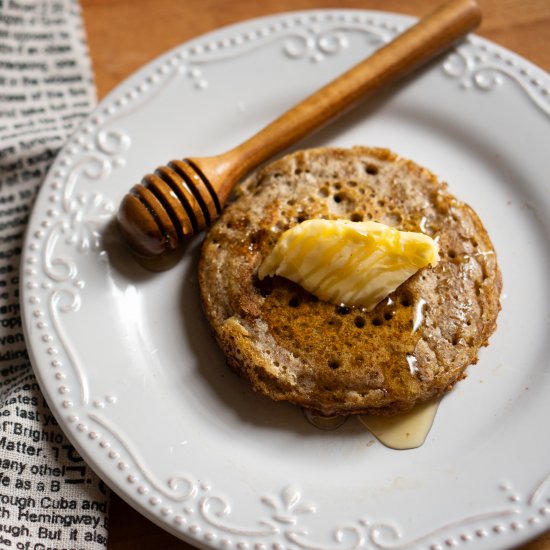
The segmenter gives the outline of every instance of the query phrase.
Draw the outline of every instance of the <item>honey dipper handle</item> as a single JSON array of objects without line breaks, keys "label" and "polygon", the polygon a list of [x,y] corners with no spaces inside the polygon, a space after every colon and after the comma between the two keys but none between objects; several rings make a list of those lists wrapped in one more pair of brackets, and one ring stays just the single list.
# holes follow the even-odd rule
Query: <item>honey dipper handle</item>
[{"label": "honey dipper handle", "polygon": [[255,167],[311,133],[363,99],[411,72],[443,51],[457,40],[479,25],[482,17],[476,0],[450,0],[440,6],[391,42],[292,108],[249,139],[225,154],[217,156],[209,167],[207,159],[203,170],[207,172],[214,170],[213,178],[222,184],[217,190],[220,202],[224,203],[234,182]]}]

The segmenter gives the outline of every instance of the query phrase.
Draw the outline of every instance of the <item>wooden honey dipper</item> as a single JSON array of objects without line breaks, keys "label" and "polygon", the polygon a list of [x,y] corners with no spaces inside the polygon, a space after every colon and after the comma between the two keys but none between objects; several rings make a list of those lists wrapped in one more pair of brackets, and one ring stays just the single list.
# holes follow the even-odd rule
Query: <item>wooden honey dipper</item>
[{"label": "wooden honey dipper", "polygon": [[476,0],[448,0],[391,42],[295,106],[250,138],[231,150],[216,156],[175,160],[147,175],[124,196],[119,210],[118,220],[122,235],[140,262],[152,270],[165,269],[171,265],[186,241],[207,227],[220,215],[234,185],[250,171],[273,156],[295,143],[365,98],[413,71],[442,52],[464,35],[479,25],[482,17]]}]

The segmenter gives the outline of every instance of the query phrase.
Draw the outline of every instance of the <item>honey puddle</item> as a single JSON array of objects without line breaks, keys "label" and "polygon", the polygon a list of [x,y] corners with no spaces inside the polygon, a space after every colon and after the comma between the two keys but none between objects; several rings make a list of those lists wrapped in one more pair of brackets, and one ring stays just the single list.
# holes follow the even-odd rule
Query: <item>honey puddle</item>
[{"label": "honey puddle", "polygon": [[325,416],[317,414],[309,410],[303,409],[304,414],[309,423],[319,429],[328,431],[336,429],[343,425],[347,418],[346,416],[337,415],[329,416]]},{"label": "honey puddle", "polygon": [[415,406],[410,412],[392,416],[359,415],[359,420],[372,434],[381,443],[390,448],[401,450],[417,448],[423,444],[431,428],[439,405],[440,399],[435,399]]},{"label": "honey puddle", "polygon": [[[372,434],[379,442],[388,447],[398,450],[403,450],[417,448],[423,444],[432,426],[440,401],[440,397],[417,405],[409,412],[392,416],[358,415],[359,420]],[[334,430],[339,428],[349,417],[339,415],[329,416],[318,415],[306,409],[302,410],[308,422],[320,430]]]}]

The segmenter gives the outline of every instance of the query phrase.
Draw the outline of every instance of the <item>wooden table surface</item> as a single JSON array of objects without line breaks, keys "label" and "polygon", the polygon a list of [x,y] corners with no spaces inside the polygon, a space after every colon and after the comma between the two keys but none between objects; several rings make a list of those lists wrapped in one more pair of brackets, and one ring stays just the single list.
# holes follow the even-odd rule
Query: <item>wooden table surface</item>
[{"label": "wooden table surface", "polygon": [[[172,47],[219,27],[251,18],[300,9],[325,8],[351,8],[381,10],[421,16],[437,4],[436,0],[159,0],[81,0],[99,99],[141,66]],[[550,0],[479,0],[483,11],[483,21],[478,34],[512,50],[550,72]],[[145,519],[114,494],[112,499],[108,550],[163,550],[192,548]],[[550,550],[550,532],[524,546],[521,550]]]}]

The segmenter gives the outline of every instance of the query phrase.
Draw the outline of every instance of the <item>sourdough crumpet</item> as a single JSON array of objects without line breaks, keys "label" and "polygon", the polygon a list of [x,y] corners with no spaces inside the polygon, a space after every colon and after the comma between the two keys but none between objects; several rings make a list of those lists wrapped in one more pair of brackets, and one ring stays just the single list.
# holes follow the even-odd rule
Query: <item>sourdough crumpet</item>
[{"label": "sourdough crumpet", "polygon": [[[491,241],[475,211],[448,193],[447,186],[426,169],[385,149],[357,147],[349,149],[323,148],[300,151],[281,158],[248,177],[235,189],[235,198],[208,233],[203,244],[199,266],[199,284],[204,311],[229,365],[250,381],[255,390],[274,400],[285,400],[325,415],[365,413],[392,414],[406,411],[419,402],[444,394],[461,378],[469,365],[476,363],[479,348],[486,345],[495,328],[500,305],[501,277]],[[296,284],[281,277],[258,278],[258,269],[285,229],[308,219],[318,218],[360,221],[374,220],[407,231],[425,232],[439,242],[440,262],[420,270],[370,311],[321,301]]]}]

